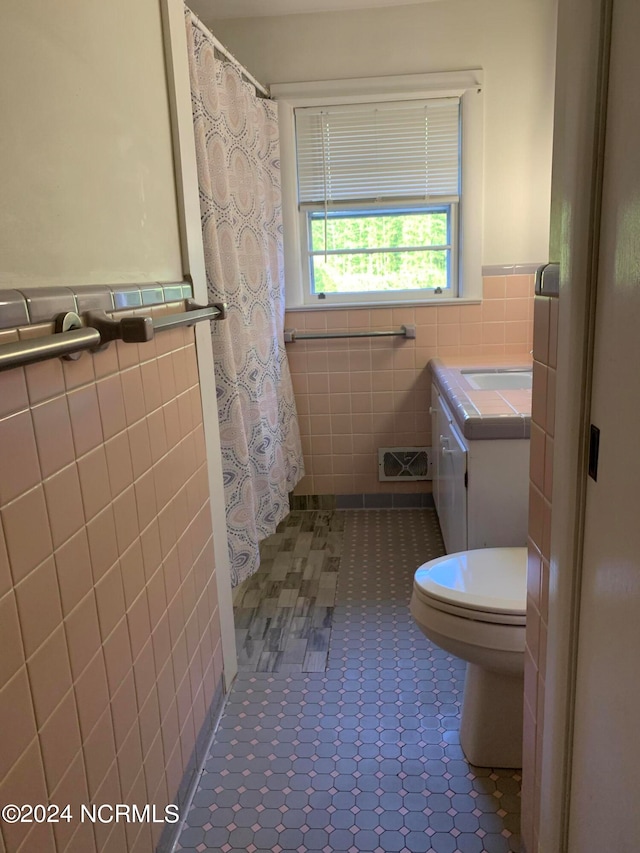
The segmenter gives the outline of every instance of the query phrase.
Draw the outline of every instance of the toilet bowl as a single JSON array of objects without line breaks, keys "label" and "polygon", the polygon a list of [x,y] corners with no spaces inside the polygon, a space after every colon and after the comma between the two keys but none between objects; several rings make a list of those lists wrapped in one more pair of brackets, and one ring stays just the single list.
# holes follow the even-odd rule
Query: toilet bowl
[{"label": "toilet bowl", "polygon": [[468,761],[476,766],[518,768],[522,766],[523,677],[526,621],[526,582],[527,548],[488,548],[450,554],[425,563],[415,573],[410,612],[425,636],[442,648],[468,662],[461,713],[460,742]]}]

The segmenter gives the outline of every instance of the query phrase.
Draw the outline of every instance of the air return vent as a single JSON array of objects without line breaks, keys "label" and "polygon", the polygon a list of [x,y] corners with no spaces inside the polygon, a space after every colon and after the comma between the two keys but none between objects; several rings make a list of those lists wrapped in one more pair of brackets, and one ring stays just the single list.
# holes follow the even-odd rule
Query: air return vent
[{"label": "air return vent", "polygon": [[398,447],[396,448],[378,448],[379,481],[405,481],[432,480],[431,463],[431,447]]}]

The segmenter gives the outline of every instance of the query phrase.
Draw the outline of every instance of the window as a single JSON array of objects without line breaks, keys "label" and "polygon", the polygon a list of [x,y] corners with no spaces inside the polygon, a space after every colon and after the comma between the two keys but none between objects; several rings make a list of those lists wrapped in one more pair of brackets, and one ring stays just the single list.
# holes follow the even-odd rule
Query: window
[{"label": "window", "polygon": [[337,211],[303,210],[308,238],[308,263],[310,294],[324,300],[327,294],[370,294],[395,296],[412,291],[430,290],[440,293],[450,289],[452,280],[452,249],[455,256],[453,233],[454,205],[409,208],[382,204],[379,208],[357,209],[344,205]]},{"label": "window", "polygon": [[305,250],[303,259],[307,296],[312,300],[332,296],[393,298],[424,294],[427,290],[438,294],[455,292],[459,190],[459,98],[442,100],[337,106],[330,108],[300,108],[295,110],[298,199]]},{"label": "window", "polygon": [[343,305],[413,303],[479,297],[481,226],[482,149],[480,72],[456,72],[443,74],[306,84],[279,84],[271,87],[279,103],[281,138],[287,307],[327,307]]}]

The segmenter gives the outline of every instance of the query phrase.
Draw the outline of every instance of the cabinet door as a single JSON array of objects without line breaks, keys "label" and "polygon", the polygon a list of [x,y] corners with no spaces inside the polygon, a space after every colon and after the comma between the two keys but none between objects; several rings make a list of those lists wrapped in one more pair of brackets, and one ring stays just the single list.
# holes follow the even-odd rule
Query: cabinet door
[{"label": "cabinet door", "polygon": [[446,549],[448,553],[466,550],[467,546],[467,492],[465,478],[467,467],[467,449],[453,422],[452,416],[448,412],[445,406],[441,403],[440,408],[443,416],[440,421],[441,429],[439,436],[439,469],[438,476],[439,504],[438,513]]},{"label": "cabinet door", "polygon": [[442,412],[441,401],[440,395],[435,385],[432,385],[431,392],[431,408],[430,408],[432,432],[432,488],[435,506],[439,514],[440,508],[439,470],[440,450],[439,438],[441,431],[441,425],[444,419]]},{"label": "cabinet door", "polygon": [[468,549],[493,547],[516,547],[525,546],[527,541],[529,474],[529,439],[469,440],[467,462],[468,482],[467,495],[468,509],[467,513]]}]

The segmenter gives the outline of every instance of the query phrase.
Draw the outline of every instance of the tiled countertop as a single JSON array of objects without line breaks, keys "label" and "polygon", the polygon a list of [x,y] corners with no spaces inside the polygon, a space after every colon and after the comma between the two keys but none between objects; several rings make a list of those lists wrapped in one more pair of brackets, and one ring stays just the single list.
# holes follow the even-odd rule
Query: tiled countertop
[{"label": "tiled countertop", "polygon": [[530,356],[522,355],[509,360],[492,358],[466,359],[448,359],[432,358],[429,363],[434,382],[446,400],[456,421],[465,438],[472,440],[481,439],[521,439],[530,437],[531,390],[474,390],[461,371],[468,368],[494,370],[498,368],[521,369],[531,369],[532,363]]}]

